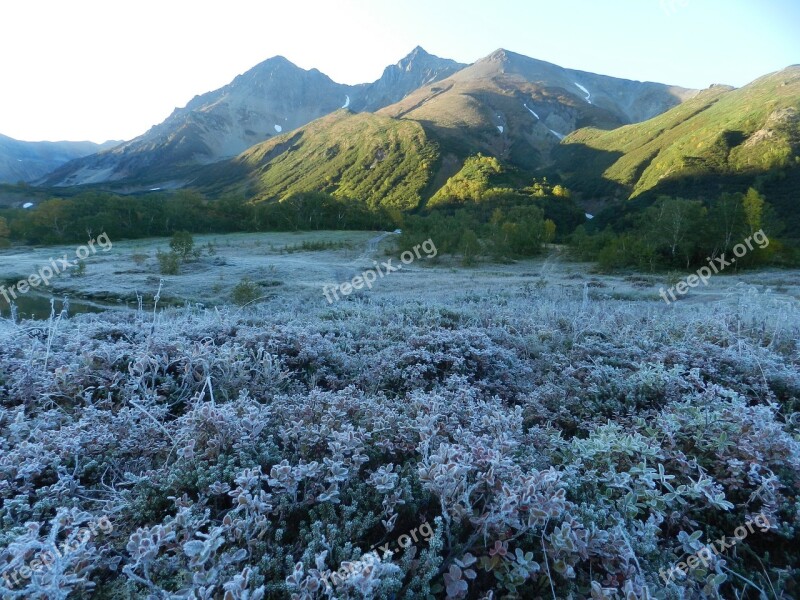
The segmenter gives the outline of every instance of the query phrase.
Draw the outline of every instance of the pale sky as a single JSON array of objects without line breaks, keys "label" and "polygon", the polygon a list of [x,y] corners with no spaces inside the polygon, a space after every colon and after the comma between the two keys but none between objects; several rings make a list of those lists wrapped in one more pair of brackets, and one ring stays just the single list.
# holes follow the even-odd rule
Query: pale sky
[{"label": "pale sky", "polygon": [[84,140],[131,139],[167,117],[175,107],[183,106],[194,96],[220,87],[256,64],[279,53],[306,70],[315,67],[342,84],[377,80],[385,66],[396,62],[418,44],[434,54],[470,63],[501,47],[567,67],[614,76],[701,88],[717,82],[740,86],[764,74],[800,62],[800,0],[368,0],[286,1],[202,0],[3,0],[0,6],[0,133],[22,140]]}]

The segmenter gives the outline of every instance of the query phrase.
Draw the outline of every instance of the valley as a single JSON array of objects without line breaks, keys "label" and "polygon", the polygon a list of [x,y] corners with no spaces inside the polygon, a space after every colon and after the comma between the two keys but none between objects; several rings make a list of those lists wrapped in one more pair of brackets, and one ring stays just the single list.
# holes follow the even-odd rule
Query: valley
[{"label": "valley", "polygon": [[[194,248],[198,254],[180,265],[178,274],[162,274],[156,253],[169,251],[169,237],[115,242],[109,253],[99,253],[87,259],[85,272],[79,276],[69,272],[53,279],[50,286],[37,288],[19,297],[17,319],[50,317],[50,298],[56,300],[56,316],[68,297],[68,315],[98,312],[136,312],[141,305],[146,311],[154,308],[154,297],[159,294],[159,308],[180,311],[180,307],[218,311],[234,305],[234,288],[244,280],[255,285],[254,304],[268,304],[275,301],[290,302],[299,297],[326,306],[323,287],[341,283],[389,258],[400,265],[396,234],[364,231],[322,231],[314,232],[194,235]],[[576,298],[622,301],[662,306],[659,290],[690,274],[677,271],[647,274],[632,271],[604,273],[569,257],[569,248],[551,244],[540,258],[516,261],[511,264],[484,263],[465,269],[458,258],[444,255],[407,265],[376,283],[374,288],[362,290],[345,299],[349,302],[389,301],[454,295],[531,294],[532,299],[545,289]],[[740,294],[755,294],[790,303],[800,301],[800,270],[775,269],[724,273],[712,278],[708,285],[694,289],[678,303],[679,310],[691,305],[735,304]],[[6,286],[29,276],[53,258],[74,253],[74,246],[52,246],[36,248],[0,249],[0,261]],[[10,305],[0,297],[0,316],[10,318]]]}]

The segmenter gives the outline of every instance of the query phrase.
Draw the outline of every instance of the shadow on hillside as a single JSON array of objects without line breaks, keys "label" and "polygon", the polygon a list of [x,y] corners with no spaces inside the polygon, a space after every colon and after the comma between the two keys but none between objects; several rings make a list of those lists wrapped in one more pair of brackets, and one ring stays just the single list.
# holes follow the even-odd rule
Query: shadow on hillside
[{"label": "shadow on hillside", "polygon": [[[598,212],[591,226],[600,228],[619,223],[664,195],[712,202],[725,193],[744,193],[751,187],[758,188],[767,200],[772,220],[780,224],[779,234],[789,241],[800,242],[800,202],[797,197],[797,191],[800,187],[800,166],[791,166],[780,169],[765,169],[736,173],[715,172],[687,173],[664,179],[654,188],[641,194],[634,199],[629,199],[633,188],[607,178],[604,173],[622,157],[622,153],[595,149],[582,144],[559,145],[553,153],[557,167],[543,170],[543,174],[563,181],[568,188],[580,194],[585,202],[604,203],[604,209]],[[635,175],[637,180],[649,163],[643,163]]]}]

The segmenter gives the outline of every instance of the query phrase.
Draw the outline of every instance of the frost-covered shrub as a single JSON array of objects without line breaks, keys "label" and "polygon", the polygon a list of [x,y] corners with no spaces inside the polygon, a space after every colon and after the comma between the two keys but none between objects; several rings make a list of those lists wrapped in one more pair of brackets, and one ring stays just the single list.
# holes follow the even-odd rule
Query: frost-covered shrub
[{"label": "frost-covered shrub", "polygon": [[[533,298],[523,290],[454,297],[445,305],[398,297],[327,305],[318,297],[275,298],[248,310],[108,314],[1,326],[0,362],[0,598],[133,597],[256,600],[264,598],[641,598],[756,597],[754,586],[789,597],[797,594],[800,463],[798,424],[800,318],[797,307],[777,305],[767,296],[746,295],[735,305],[657,308],[644,302],[594,301],[546,287]],[[666,583],[658,573],[684,559],[694,545],[729,536],[755,513],[767,515],[771,525],[715,559],[709,568]],[[28,579],[10,577],[45,548],[75,539],[61,560]],[[426,521],[434,535],[401,550],[395,542]],[[113,530],[87,539],[76,532],[100,517],[113,522]],[[335,586],[327,575],[357,565],[358,572]],[[368,565],[361,558],[381,546],[397,550]]]}]

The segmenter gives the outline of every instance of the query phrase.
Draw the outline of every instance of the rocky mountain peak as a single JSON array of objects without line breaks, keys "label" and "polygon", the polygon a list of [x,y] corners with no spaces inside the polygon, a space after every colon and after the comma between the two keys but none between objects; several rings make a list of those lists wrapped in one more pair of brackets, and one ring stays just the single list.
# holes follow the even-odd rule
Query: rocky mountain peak
[{"label": "rocky mountain peak", "polygon": [[424,50],[421,46],[417,46],[406,56],[397,63],[386,67],[380,79],[375,82],[364,87],[363,93],[353,104],[353,109],[359,111],[374,111],[399,101],[407,95],[420,87],[440,80],[450,76],[466,66],[453,60],[442,58],[431,54]]}]

